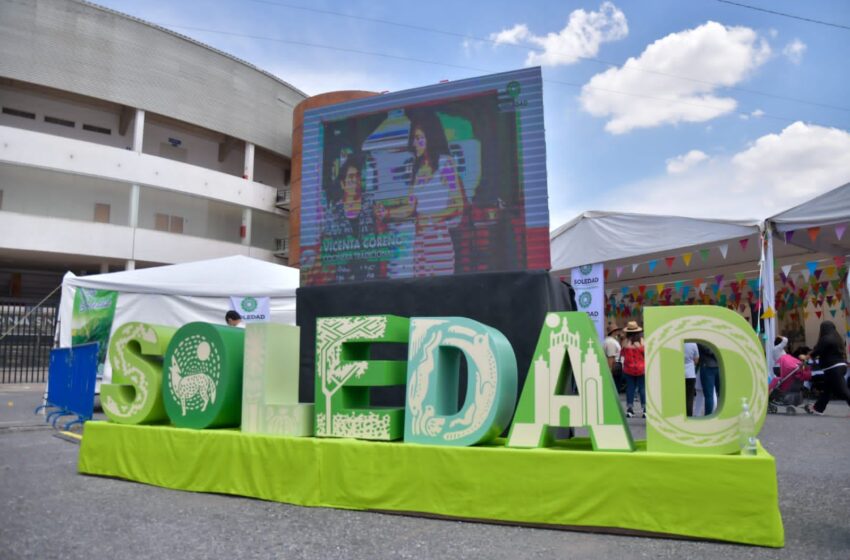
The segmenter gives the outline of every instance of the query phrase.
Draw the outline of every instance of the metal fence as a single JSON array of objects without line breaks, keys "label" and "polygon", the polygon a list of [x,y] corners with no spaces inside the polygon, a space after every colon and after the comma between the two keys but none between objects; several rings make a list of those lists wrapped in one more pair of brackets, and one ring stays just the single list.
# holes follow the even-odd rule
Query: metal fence
[{"label": "metal fence", "polygon": [[54,346],[55,329],[58,318],[58,302],[46,302],[36,308],[37,301],[8,300],[0,298],[0,337],[9,331],[4,338],[0,339],[0,383],[41,383],[46,381],[49,362],[50,351]]}]

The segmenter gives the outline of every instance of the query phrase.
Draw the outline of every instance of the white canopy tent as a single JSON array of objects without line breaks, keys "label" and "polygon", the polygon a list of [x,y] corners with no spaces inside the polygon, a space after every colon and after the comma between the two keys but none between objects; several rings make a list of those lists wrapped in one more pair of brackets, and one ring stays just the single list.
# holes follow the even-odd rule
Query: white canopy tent
[{"label": "white canopy tent", "polygon": [[[295,324],[295,291],[299,286],[300,270],[242,256],[223,258],[128,271],[79,277],[69,272],[63,279],[59,313],[60,321],[60,347],[71,346],[71,335],[73,304],[76,290],[82,288],[117,291],[118,295],[111,331],[130,320],[177,327],[196,320],[224,325],[224,315],[231,307],[230,296],[270,297],[271,322]],[[111,379],[111,370],[107,361],[104,371],[104,381]]]},{"label": "white canopy tent", "polygon": [[[850,182],[769,218],[766,222],[766,229],[769,235],[768,252],[768,262],[776,261],[780,267],[795,266],[805,272],[805,262],[824,263],[828,266],[833,257],[847,257],[850,253],[850,234],[844,234],[850,219]],[[850,305],[850,293],[848,293],[848,279],[844,277],[844,305]],[[769,294],[765,293],[766,301],[775,301],[775,288],[771,284]],[[796,259],[787,258],[790,246],[796,249]],[[776,329],[776,317],[770,320],[771,329]],[[812,344],[813,332],[808,332],[807,341]],[[839,317],[845,329],[849,328],[843,318]]]},{"label": "white canopy tent", "polygon": [[[697,251],[702,248],[737,239],[758,237],[760,222],[756,220],[714,220],[672,216],[590,211],[582,214],[559,228],[551,234],[551,255],[553,272],[559,273],[580,265],[604,262],[611,266],[618,262],[633,263],[636,258],[648,262],[656,258],[664,259],[673,252]],[[728,265],[727,259],[737,257],[731,252],[724,258],[718,259],[712,254],[703,268],[715,268]]]},{"label": "white canopy tent", "polygon": [[[728,220],[607,212],[585,212],[551,234],[552,271],[556,274],[568,274],[570,269],[577,266],[602,262],[607,270],[606,296],[614,296],[636,286],[646,290],[677,289],[683,301],[687,292],[699,296],[699,289],[711,291],[711,286],[729,286],[733,280],[745,279],[754,283],[763,278],[765,255],[763,250],[761,221],[757,220]],[[745,317],[757,324],[758,311],[740,302]],[[758,301],[757,287],[754,300]]]}]

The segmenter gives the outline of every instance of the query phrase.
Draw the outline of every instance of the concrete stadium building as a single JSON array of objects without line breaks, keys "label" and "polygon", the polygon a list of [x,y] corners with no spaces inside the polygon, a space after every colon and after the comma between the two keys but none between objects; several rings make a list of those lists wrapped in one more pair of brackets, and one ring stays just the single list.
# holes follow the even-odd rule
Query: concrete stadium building
[{"label": "concrete stadium building", "polygon": [[0,297],[36,297],[47,293],[67,269],[79,273],[96,273],[240,254],[287,264],[293,108],[307,96],[295,87],[243,61],[191,39],[118,12],[75,0],[0,1],[0,288]]}]

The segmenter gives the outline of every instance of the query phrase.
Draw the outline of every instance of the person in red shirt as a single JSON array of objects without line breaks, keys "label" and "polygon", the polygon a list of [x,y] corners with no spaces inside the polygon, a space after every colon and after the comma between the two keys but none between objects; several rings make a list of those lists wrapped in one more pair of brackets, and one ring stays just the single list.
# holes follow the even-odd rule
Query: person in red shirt
[{"label": "person in red shirt", "polygon": [[644,340],[642,335],[643,329],[634,321],[629,321],[623,331],[626,337],[621,350],[623,365],[623,371],[626,381],[627,410],[626,417],[634,417],[633,404],[636,389],[639,394],[642,411],[642,418],[646,417],[645,367],[645,357]]}]

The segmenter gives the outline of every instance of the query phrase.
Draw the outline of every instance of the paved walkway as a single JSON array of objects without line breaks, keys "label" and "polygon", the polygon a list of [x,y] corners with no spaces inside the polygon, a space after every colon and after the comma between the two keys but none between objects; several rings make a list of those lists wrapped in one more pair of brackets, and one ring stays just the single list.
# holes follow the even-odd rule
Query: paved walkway
[{"label": "paved walkway", "polygon": [[[428,519],[321,508],[306,508],[243,498],[175,491],[118,480],[78,475],[75,468],[79,446],[56,438],[31,411],[39,402],[43,387],[0,387],[0,559],[178,558],[182,560],[217,558],[369,558],[479,558],[486,559],[549,558],[682,558],[695,559],[742,558],[775,559],[809,558],[820,560],[850,558],[850,479],[847,472],[850,455],[850,409],[840,401],[831,402],[824,417],[769,415],[760,437],[765,447],[777,458],[780,502],[786,534],[786,548],[777,550],[716,543],[607,535]],[[643,437],[644,420],[630,419],[636,437]]]}]

